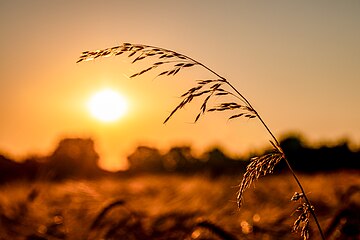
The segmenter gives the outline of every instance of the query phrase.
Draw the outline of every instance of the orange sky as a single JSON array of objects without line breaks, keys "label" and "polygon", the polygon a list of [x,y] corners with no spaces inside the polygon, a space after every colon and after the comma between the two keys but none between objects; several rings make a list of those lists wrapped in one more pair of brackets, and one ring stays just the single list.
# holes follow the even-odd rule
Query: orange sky
[{"label": "orange sky", "polygon": [[[18,159],[33,153],[48,154],[55,148],[55,144],[63,137],[94,137],[101,159],[101,166],[110,169],[121,168],[127,155],[139,144],[146,144],[164,149],[174,144],[190,144],[200,150],[216,145],[221,146],[230,153],[240,155],[265,146],[269,137],[258,121],[242,119],[230,122],[222,115],[210,114],[195,124],[191,124],[200,106],[195,105],[178,114],[166,126],[161,123],[179,102],[178,97],[192,85],[191,78],[208,78],[208,72],[197,69],[182,73],[177,78],[159,78],[155,80],[153,73],[131,80],[126,77],[142,69],[143,65],[131,65],[127,57],[112,57],[79,64],[75,63],[81,52],[115,46],[123,42],[143,43],[172,49],[190,56],[204,63],[229,80],[247,97],[277,136],[292,132],[300,132],[311,141],[334,141],[344,137],[358,146],[360,142],[360,66],[360,1],[241,1],[48,1],[44,0],[24,1],[0,1],[0,97],[0,151]],[[110,124],[104,124],[91,117],[86,107],[87,100],[97,91],[109,87],[120,92],[129,100],[128,114],[118,121]]]}]

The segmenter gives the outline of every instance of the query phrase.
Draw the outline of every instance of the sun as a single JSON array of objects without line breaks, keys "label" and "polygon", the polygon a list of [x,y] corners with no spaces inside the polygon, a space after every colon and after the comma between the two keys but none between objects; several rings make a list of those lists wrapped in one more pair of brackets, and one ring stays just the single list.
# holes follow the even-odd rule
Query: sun
[{"label": "sun", "polygon": [[87,107],[93,117],[102,122],[108,123],[113,122],[119,119],[124,116],[127,111],[127,102],[125,98],[118,92],[111,89],[103,89],[92,96],[88,102]]}]

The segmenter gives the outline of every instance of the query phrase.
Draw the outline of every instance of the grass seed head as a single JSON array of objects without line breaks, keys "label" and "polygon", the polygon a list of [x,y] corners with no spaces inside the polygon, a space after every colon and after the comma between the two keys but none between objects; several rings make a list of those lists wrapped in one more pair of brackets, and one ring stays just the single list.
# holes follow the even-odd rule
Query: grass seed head
[{"label": "grass seed head", "polygon": [[242,200],[244,191],[251,186],[252,183],[256,180],[262,176],[264,176],[269,173],[272,173],[276,164],[281,160],[283,156],[282,153],[276,151],[271,153],[263,155],[264,156],[256,157],[252,158],[246,169],[246,171],[243,177],[238,194],[237,199],[238,207],[240,208],[242,204]]}]

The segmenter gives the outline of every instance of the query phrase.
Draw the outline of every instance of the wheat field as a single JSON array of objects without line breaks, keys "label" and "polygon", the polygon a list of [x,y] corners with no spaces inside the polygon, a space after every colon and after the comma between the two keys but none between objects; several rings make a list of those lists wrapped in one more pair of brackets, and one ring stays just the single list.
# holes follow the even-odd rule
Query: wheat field
[{"label": "wheat field", "polygon": [[[250,188],[246,193],[245,206],[238,211],[235,197],[239,188],[234,183],[239,182],[241,177],[227,176],[213,178],[203,175],[148,175],[121,177],[111,177],[95,180],[69,180],[57,183],[41,182],[28,183],[20,182],[3,185],[0,189],[0,239],[147,239],[301,239],[299,235],[291,232],[293,222],[295,218],[292,214],[296,204],[291,202],[289,194],[297,189],[295,182],[291,182],[287,174],[266,176],[256,182],[254,188]],[[359,213],[360,196],[359,192],[360,180],[357,172],[337,172],[300,176],[314,203],[321,225],[333,239],[356,239],[350,230],[359,232],[359,220],[349,215],[336,220],[336,216],[349,210],[355,214]],[[316,229],[311,229],[312,239],[318,239]],[[335,223],[336,227],[330,227],[331,223]]]}]

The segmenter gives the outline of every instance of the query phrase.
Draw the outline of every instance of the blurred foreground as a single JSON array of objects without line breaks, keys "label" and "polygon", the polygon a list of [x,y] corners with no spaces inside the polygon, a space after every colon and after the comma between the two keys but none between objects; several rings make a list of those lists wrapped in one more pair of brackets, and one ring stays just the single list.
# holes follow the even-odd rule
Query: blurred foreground
[{"label": "blurred foreground", "polygon": [[[61,182],[27,181],[17,181],[5,184],[0,187],[0,239],[25,239],[29,240],[60,239],[216,239],[301,239],[298,233],[291,233],[292,225],[296,217],[292,215],[297,205],[289,200],[293,193],[299,191],[291,176],[287,173],[264,177],[257,182],[256,187],[248,190],[245,194],[245,201],[242,209],[238,210],[235,201],[237,185],[241,180],[241,175],[212,177],[202,174],[181,175],[177,174],[139,174],[131,176],[108,176],[91,180],[66,180]],[[311,199],[323,229],[334,239],[359,239],[360,191],[359,171],[339,171],[330,173],[319,173],[311,175],[300,175],[301,180]],[[312,221],[311,239],[318,239],[318,234]]]},{"label": "blurred foreground", "polygon": [[[113,173],[102,170],[98,165],[99,156],[95,150],[93,140],[73,138],[62,140],[51,155],[43,157],[31,157],[21,162],[17,162],[0,155],[0,240],[41,240],[72,239],[76,240],[89,239],[158,239],[209,239],[301,239],[300,234],[292,232],[292,226],[298,215],[295,211],[299,204],[290,201],[295,191],[300,191],[285,165],[281,161],[275,168],[275,174],[263,178],[256,183],[256,187],[246,191],[242,209],[238,210],[235,202],[238,185],[250,159],[231,159],[219,149],[210,150],[199,157],[193,157],[191,147],[174,147],[165,153],[150,147],[140,146],[128,158],[129,167],[127,171]],[[311,200],[322,227],[329,239],[360,239],[360,234],[360,150],[351,150],[345,141],[333,146],[308,147],[298,137],[290,137],[281,141],[281,145],[295,170],[300,173],[299,177]],[[318,239],[318,233],[311,221],[311,239]]]}]

